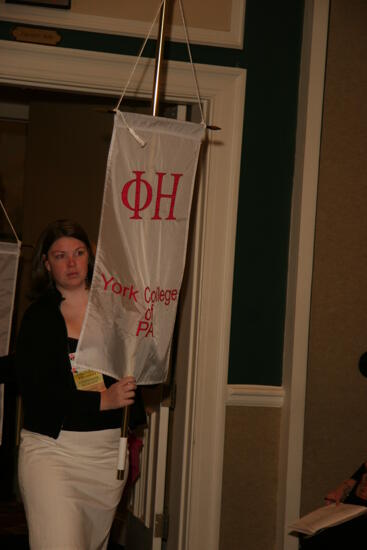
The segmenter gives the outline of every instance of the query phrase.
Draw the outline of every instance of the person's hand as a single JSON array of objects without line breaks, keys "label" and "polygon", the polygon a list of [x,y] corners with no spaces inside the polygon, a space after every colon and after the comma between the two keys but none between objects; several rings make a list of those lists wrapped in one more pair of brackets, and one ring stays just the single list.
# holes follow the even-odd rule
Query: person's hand
[{"label": "person's hand", "polygon": [[327,505],[331,504],[336,503],[337,505],[345,500],[352,490],[356,483],[354,479],[351,478],[346,480],[338,487],[333,491],[329,492],[324,499]]},{"label": "person's hand", "polygon": [[136,384],[135,378],[132,376],[128,376],[114,383],[107,389],[101,392],[100,409],[101,411],[121,408],[133,404],[135,396]]}]

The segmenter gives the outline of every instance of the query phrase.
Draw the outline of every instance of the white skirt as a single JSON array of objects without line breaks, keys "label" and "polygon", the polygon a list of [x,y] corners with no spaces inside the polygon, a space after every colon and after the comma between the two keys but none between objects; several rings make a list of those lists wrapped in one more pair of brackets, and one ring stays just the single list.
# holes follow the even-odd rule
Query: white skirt
[{"label": "white skirt", "polygon": [[127,475],[124,481],[117,480],[117,464],[120,433],[119,429],[84,432],[61,431],[57,440],[22,429],[18,470],[20,491],[23,499],[28,525],[30,546],[32,550],[106,550],[110,531],[116,508],[120,500]]}]

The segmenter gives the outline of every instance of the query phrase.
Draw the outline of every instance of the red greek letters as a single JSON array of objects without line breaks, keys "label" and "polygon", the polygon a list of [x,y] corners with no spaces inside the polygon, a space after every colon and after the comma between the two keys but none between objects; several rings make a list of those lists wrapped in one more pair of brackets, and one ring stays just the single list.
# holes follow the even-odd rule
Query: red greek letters
[{"label": "red greek letters", "polygon": [[[141,175],[145,173],[144,171],[134,171],[136,178],[133,179],[127,182],[123,187],[121,195],[122,201],[125,207],[126,207],[134,212],[134,214],[130,219],[143,219],[139,215],[140,210],[146,209],[149,205],[152,199],[152,188],[150,184],[145,180],[141,178]],[[128,195],[129,190],[135,182],[135,199],[134,204],[132,207],[129,202]],[[141,187],[143,183],[146,190],[146,196],[144,204],[141,207],[140,203],[141,193]]]},{"label": "red greek letters", "polygon": [[[129,219],[142,219],[140,213],[148,208],[152,202],[153,196],[153,190],[152,186],[147,180],[142,178],[145,173],[145,171],[133,171],[135,177],[124,184],[121,193],[121,199],[124,206],[134,213]],[[164,172],[156,172],[158,179],[155,200],[154,215],[150,218],[153,220],[162,220],[161,214],[162,200],[167,212],[167,203],[169,207],[168,215],[162,219],[166,220],[175,220],[174,211],[179,183],[183,173],[172,173],[173,181],[171,193],[163,192],[164,177],[168,174]],[[166,191],[169,184],[165,183]]]},{"label": "red greek letters", "polygon": [[161,200],[162,198],[167,199],[171,199],[169,214],[165,219],[170,220],[176,219],[173,214],[175,203],[178,185],[180,180],[180,177],[184,174],[178,174],[174,173],[170,174],[174,177],[173,189],[172,194],[166,194],[162,193],[163,177],[167,174],[163,173],[157,172],[158,178],[157,196],[156,198],[155,213],[152,219],[161,219],[160,214],[159,216],[160,210]]}]

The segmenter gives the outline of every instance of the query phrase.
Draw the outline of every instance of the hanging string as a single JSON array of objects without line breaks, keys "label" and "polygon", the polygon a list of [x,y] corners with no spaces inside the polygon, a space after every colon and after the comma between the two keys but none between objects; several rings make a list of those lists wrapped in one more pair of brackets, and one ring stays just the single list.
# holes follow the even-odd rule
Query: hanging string
[{"label": "hanging string", "polygon": [[165,0],[161,0],[160,4],[155,16],[148,33],[138,55],[135,63],[121,96],[116,106],[113,110],[116,111],[119,109],[120,105],[134,73],[139,62],[146,45],[157,19],[162,7]]},{"label": "hanging string", "polygon": [[[196,72],[192,56],[187,29],[183,8],[181,0],[178,0],[179,2],[180,13],[182,21],[185,37],[189,58],[192,70],[193,78],[195,86],[197,99],[200,111],[201,119],[201,124],[206,125],[204,118]],[[137,66],[152,32],[154,26],[157,20],[165,0],[161,0],[157,11],[147,35],[142,45],[132,70],[117,104],[113,111],[117,112],[125,95],[127,89],[135,72]],[[124,118],[124,122],[132,135],[133,133]]]},{"label": "hanging string", "polygon": [[197,98],[201,116],[201,123],[205,125],[204,116],[202,108],[200,94],[199,89],[196,72],[192,57],[188,34],[182,4],[181,0],[177,0],[179,1],[179,5],[183,27],[185,35],[188,52],[189,57],[192,69],[193,77],[196,89]]},{"label": "hanging string", "polygon": [[7,220],[13,232],[17,242],[19,244],[21,243],[20,239],[19,239],[15,229],[9,217],[5,207],[1,199],[0,200],[0,204]]}]

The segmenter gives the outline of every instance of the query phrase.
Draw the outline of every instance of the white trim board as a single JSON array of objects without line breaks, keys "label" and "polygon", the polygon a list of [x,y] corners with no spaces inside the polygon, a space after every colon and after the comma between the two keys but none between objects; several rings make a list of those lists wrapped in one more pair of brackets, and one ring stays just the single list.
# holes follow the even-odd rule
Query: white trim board
[{"label": "white trim board", "polygon": [[283,406],[284,398],[284,389],[279,386],[247,385],[228,385],[227,389],[226,406],[267,407],[281,408]]},{"label": "white trim board", "polygon": [[[77,13],[67,10],[60,10],[44,7],[5,4],[4,0],[0,1],[0,20],[51,27],[66,28],[76,30],[128,36],[146,37],[152,22],[97,16]],[[246,0],[232,0],[231,26],[229,31],[220,31],[203,28],[188,27],[190,42],[200,44],[220,47],[239,48],[243,47]],[[168,38],[175,41],[184,42],[185,38],[183,28],[177,25],[173,25]],[[157,34],[157,25],[152,34],[153,39]],[[160,2],[157,1],[157,9]]]},{"label": "white trim board", "polygon": [[298,518],[300,513],[306,385],[312,278],[317,194],[321,135],[329,10],[329,0],[310,0],[305,6],[299,92],[295,165],[289,252],[286,316],[285,325],[283,369],[283,383],[285,390],[285,398],[281,430],[277,533],[276,548],[284,550],[298,550],[298,538],[288,535],[288,525]]},{"label": "white trim board", "polygon": [[[193,390],[192,424],[189,431],[189,478],[187,531],[185,550],[201,550],[203,539],[207,550],[217,550],[219,542],[225,418],[225,404],[228,364],[234,257],[244,109],[246,71],[238,68],[199,65],[196,69],[202,99],[208,104],[208,122],[222,128],[221,132],[209,133],[203,173],[204,212],[201,222],[200,240],[201,262],[197,279],[199,302],[197,306],[197,337],[191,359],[195,364],[192,386]],[[90,52],[5,41],[0,41],[0,83],[15,85],[87,92],[108,95],[119,95],[130,73],[135,58],[95,52]],[[166,99],[181,102],[196,102],[191,66],[185,63],[167,62]],[[151,97],[155,61],[142,59],[127,91],[129,97]]]}]

